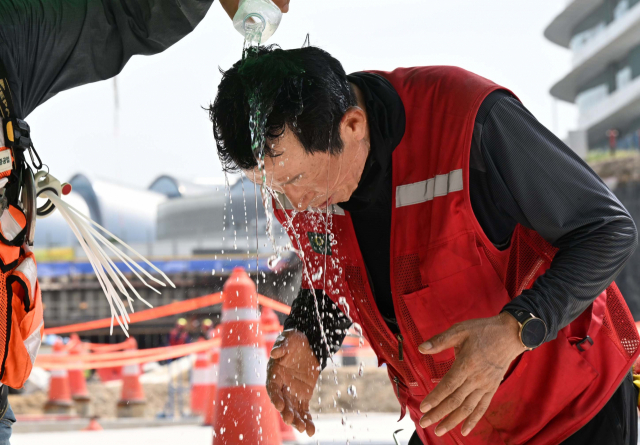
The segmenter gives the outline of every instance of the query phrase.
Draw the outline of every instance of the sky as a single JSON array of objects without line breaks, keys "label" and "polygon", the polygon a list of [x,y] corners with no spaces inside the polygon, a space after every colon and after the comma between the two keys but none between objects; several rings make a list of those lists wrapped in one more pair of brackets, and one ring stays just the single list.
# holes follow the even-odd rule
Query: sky
[{"label": "sky", "polygon": [[[61,93],[41,106],[28,117],[35,146],[54,176],[65,181],[76,173],[144,188],[160,175],[167,174],[189,180],[199,179],[220,180],[223,174],[217,158],[211,124],[204,108],[214,99],[221,76],[218,70],[228,68],[241,57],[243,40],[217,1],[195,30],[163,53],[152,56],[134,56],[117,79],[118,103],[117,112],[113,80],[98,82]],[[291,0],[290,10],[269,42],[279,44],[283,49],[301,47],[308,32],[311,44],[322,48],[341,61],[347,72],[370,69],[391,70],[397,67],[433,65],[456,65],[486,77],[512,90],[542,123],[562,137],[575,126],[577,113],[573,105],[554,101],[548,93],[550,87],[570,70],[571,53],[543,38],[543,30],[566,4],[563,0],[343,0]]]}]

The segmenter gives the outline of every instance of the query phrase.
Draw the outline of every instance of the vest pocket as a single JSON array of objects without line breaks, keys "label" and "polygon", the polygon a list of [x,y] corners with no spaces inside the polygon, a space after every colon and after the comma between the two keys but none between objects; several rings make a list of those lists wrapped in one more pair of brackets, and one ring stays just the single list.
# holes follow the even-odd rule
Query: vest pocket
[{"label": "vest pocket", "polygon": [[[401,319],[410,336],[415,348],[432,337],[448,329],[449,323],[444,317],[440,316],[441,312],[439,303],[433,299],[432,288],[428,287],[398,298],[398,303],[402,314]],[[431,384],[437,383],[451,367],[455,358],[454,349],[450,348],[437,354],[429,355],[422,355],[416,350],[421,365],[426,365]]]},{"label": "vest pocket", "polygon": [[523,444],[541,430],[560,412],[589,386],[598,375],[597,371],[573,348],[561,331],[557,339],[545,344],[533,351],[525,352],[511,374],[502,382],[485,415],[486,420],[500,433],[507,444]]}]

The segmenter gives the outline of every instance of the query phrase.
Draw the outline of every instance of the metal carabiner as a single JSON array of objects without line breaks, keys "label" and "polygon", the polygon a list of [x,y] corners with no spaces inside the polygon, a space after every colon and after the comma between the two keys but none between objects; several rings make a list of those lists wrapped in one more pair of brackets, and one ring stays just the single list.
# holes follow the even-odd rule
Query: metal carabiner
[{"label": "metal carabiner", "polygon": [[[35,197],[38,198],[43,193],[47,191],[54,193],[56,196],[61,197],[70,193],[72,189],[71,183],[62,183],[47,171],[40,171],[36,173],[34,180],[35,184]],[[44,218],[50,215],[56,208],[54,204],[49,199],[41,206],[36,208],[36,214],[38,218]]]}]

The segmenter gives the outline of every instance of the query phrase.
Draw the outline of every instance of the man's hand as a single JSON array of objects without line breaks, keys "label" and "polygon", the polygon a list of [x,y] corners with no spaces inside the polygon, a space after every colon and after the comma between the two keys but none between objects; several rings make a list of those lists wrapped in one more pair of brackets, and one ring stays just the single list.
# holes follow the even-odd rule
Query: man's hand
[{"label": "man's hand", "polygon": [[420,425],[425,428],[448,416],[435,430],[436,435],[441,436],[466,419],[462,429],[462,435],[468,435],[485,413],[511,362],[526,350],[519,338],[519,324],[509,313],[502,313],[496,317],[470,320],[455,325],[446,331],[435,336],[419,346],[419,351],[424,354],[436,354],[454,346],[456,358],[451,368],[435,388],[421,403],[420,409],[424,414],[420,421]]},{"label": "man's hand", "polygon": [[319,374],[319,363],[304,334],[295,330],[286,330],[277,339],[271,352],[267,368],[267,380],[266,387],[270,398],[276,409],[280,412],[285,423],[292,425],[301,433],[306,430],[309,437],[315,433],[315,426],[308,408]]},{"label": "man's hand", "polygon": [[[239,6],[240,0],[219,0],[223,8],[229,16],[232,20],[237,11]],[[287,13],[289,10],[289,6],[290,0],[272,0],[281,10],[283,13]]]}]

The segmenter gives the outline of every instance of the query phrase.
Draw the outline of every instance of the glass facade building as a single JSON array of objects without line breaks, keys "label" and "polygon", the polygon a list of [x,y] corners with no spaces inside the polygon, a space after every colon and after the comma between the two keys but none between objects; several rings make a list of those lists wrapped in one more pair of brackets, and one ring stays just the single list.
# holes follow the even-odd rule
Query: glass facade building
[{"label": "glass facade building", "polygon": [[581,141],[582,150],[607,149],[614,147],[620,149],[638,149],[640,145],[640,0],[570,0],[562,11],[545,30],[545,36],[551,41],[572,51],[573,61],[571,70],[551,88],[551,94],[558,99],[577,104],[579,112],[577,136],[569,141]]}]

